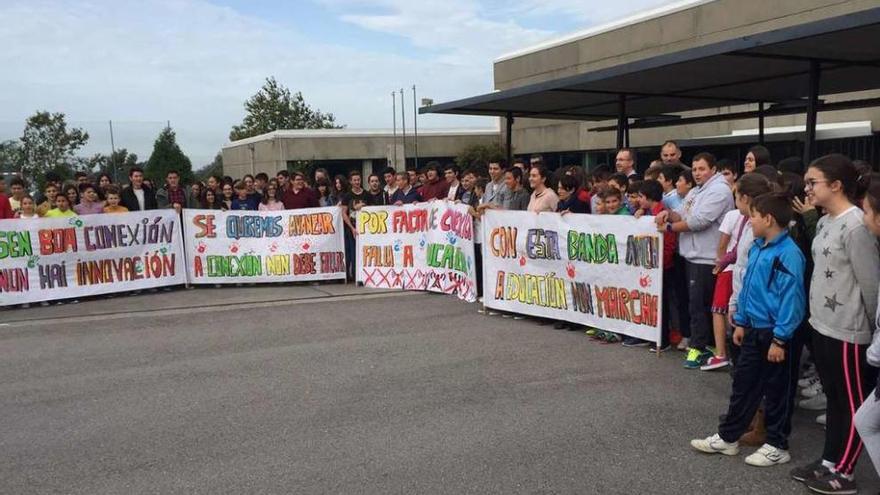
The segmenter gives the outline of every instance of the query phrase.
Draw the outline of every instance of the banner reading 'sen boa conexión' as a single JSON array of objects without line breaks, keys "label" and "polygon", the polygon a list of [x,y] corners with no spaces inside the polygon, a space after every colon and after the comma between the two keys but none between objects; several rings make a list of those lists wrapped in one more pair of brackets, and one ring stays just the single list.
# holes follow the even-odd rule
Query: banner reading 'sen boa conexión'
[{"label": "banner reading 'sen boa conexi\u00f3n'", "polygon": [[155,210],[155,211],[75,216],[76,217],[0,220],[0,306],[79,297],[181,284],[186,283],[179,218],[173,210]]},{"label": "banner reading 'sen boa conexi\u00f3n'", "polygon": [[473,302],[476,298],[473,222],[466,205],[450,203],[445,200],[399,206],[385,206],[365,207],[357,213],[357,278],[368,287],[431,291],[457,295],[462,299]]},{"label": "banner reading 'sen boa conexi\u00f3n'", "polygon": [[489,210],[482,220],[483,232],[484,301],[486,306],[501,310],[578,323],[651,341],[659,341],[661,320],[663,237],[657,230],[652,217],[637,218],[626,216],[540,213]]},{"label": "banner reading 'sen boa conexi\u00f3n'", "polygon": [[195,284],[252,283],[345,279],[345,266],[342,218],[338,207],[276,211],[227,211],[188,209],[184,210],[186,265],[189,282]]}]

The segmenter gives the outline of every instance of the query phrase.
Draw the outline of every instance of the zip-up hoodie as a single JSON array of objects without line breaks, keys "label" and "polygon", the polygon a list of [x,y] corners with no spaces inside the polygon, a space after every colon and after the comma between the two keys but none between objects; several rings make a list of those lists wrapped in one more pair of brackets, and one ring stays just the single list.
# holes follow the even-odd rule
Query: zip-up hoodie
[{"label": "zip-up hoodie", "polygon": [[702,185],[694,188],[690,191],[677,211],[687,223],[690,231],[681,233],[679,237],[679,252],[687,261],[698,264],[714,265],[720,238],[719,228],[724,215],[735,207],[734,198],[732,192],[721,174],[717,173]]},{"label": "zip-up hoodie", "polygon": [[824,335],[845,342],[862,345],[868,344],[872,340],[878,303],[878,284],[880,280],[880,257],[877,240],[867,229],[863,222],[863,211],[854,206],[836,217],[825,215],[819,220],[812,246],[812,256],[815,264],[809,298],[811,316],[809,321],[815,330]]},{"label": "zip-up hoodie", "polygon": [[764,239],[756,239],[749,250],[748,261],[737,311],[733,316],[734,322],[741,326],[760,329],[773,329],[774,337],[786,341],[790,339],[793,333],[803,320],[806,312],[806,297],[803,280],[805,265],[805,259],[800,249],[787,232],[784,231],[768,242]]}]

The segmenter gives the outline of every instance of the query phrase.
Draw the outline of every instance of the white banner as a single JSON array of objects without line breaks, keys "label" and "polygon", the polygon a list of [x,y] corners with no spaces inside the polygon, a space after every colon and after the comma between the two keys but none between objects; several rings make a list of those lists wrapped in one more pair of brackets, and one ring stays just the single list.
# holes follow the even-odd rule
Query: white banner
[{"label": "white banner", "polygon": [[490,308],[572,322],[652,341],[659,341],[661,324],[663,237],[657,230],[652,217],[635,218],[627,216],[542,213],[490,210],[483,217],[483,289],[485,305]]},{"label": "white banner", "polygon": [[368,287],[431,291],[457,295],[462,299],[472,302],[476,300],[473,222],[466,205],[434,200],[428,203],[420,203],[401,206],[378,206],[361,208],[357,216],[357,279]]},{"label": "white banner", "polygon": [[229,211],[184,209],[186,265],[189,282],[194,284],[258,283],[340,279],[345,279],[345,259],[341,212],[337,207],[276,211]]},{"label": "white banner", "polygon": [[47,218],[0,220],[0,306],[50,300],[81,297],[186,283],[179,216],[172,210],[153,210],[155,211],[89,215],[64,218]]}]

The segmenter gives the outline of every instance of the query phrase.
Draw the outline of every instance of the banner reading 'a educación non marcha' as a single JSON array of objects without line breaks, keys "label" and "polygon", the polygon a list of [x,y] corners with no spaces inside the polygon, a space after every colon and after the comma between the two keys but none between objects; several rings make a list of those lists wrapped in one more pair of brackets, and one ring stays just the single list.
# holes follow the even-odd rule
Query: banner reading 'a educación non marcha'
[{"label": "banner reading 'a educaci\u00f3n non marcha'", "polygon": [[627,216],[605,215],[585,215],[489,210],[483,217],[483,267],[484,303],[487,307],[546,318],[569,321],[650,341],[659,341],[661,324],[663,236],[657,231],[652,217],[636,218]]}]

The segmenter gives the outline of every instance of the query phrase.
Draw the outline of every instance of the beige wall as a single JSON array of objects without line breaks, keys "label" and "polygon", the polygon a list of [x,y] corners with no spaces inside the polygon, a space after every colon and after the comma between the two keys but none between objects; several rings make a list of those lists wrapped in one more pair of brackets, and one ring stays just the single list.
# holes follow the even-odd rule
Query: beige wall
[{"label": "beige wall", "polygon": [[[496,62],[494,66],[495,87],[502,90],[586,72],[749,35],[877,7],[877,0],[718,0],[558,46]],[[522,153],[614,148],[616,140],[615,132],[586,132],[589,128],[616,124],[616,122],[575,122],[519,118],[514,124],[513,143],[517,152]],[[758,127],[756,120],[746,120],[631,131],[631,144],[635,146],[656,145],[666,140],[729,134],[732,130]],[[819,123],[865,120],[877,121],[880,115],[879,109],[820,113]],[[805,120],[802,115],[766,119],[767,127],[803,124]],[[724,113],[748,109],[748,106],[718,108],[708,113]],[[826,101],[850,99],[853,95],[839,95]],[[856,96],[880,96],[879,91]],[[704,114],[708,112],[682,113],[686,116]]]},{"label": "beige wall", "polygon": [[[253,173],[265,172],[271,176],[278,171],[286,168],[287,161],[302,160],[360,160],[385,159],[393,155],[394,136],[366,136],[309,137],[291,137],[269,138],[246,144],[228,146],[222,150],[224,169],[224,173],[233,177],[239,177],[252,172],[252,165],[251,161],[253,157]],[[500,142],[499,134],[481,133],[453,135],[420,135],[418,141],[418,151],[420,157],[445,156],[456,156],[464,147],[474,144],[491,144]],[[413,137],[408,135],[407,140],[406,155],[410,158],[415,155],[415,143]],[[402,164],[402,146],[398,139],[398,158]]]}]

